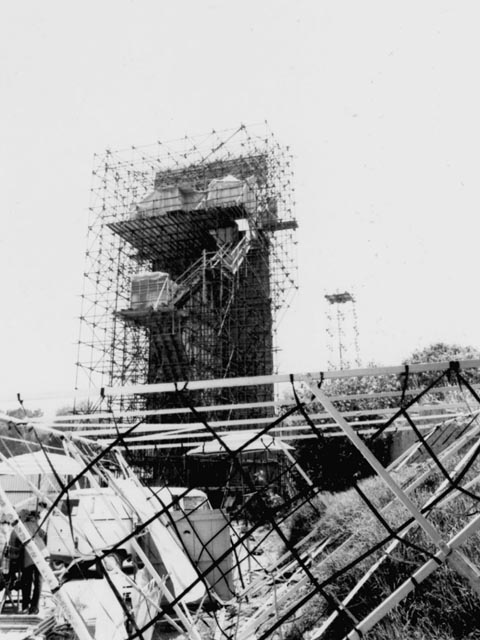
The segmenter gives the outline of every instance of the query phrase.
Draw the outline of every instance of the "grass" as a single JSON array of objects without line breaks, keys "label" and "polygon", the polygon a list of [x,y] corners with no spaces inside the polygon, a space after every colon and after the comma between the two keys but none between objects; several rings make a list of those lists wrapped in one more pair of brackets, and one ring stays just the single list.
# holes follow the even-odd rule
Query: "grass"
[{"label": "grass", "polygon": [[[420,586],[367,634],[367,638],[374,640],[480,640],[480,600],[464,579],[444,563]],[[324,493],[317,498],[321,526],[317,537],[332,536],[338,543],[354,535],[352,543],[332,552],[324,562],[316,568],[316,576],[321,581],[346,565],[387,535],[387,531],[368,508],[355,490],[351,489],[340,493]],[[361,620],[379,603],[425,562],[427,556],[402,542],[356,596],[349,608],[357,619]],[[429,519],[446,540],[476,514],[474,502],[469,497],[459,496],[445,506],[433,510]],[[310,629],[317,627],[332,611],[321,596],[316,596],[298,612],[296,618],[284,631],[284,640],[306,640]],[[339,578],[328,587],[330,594],[339,599],[344,598],[374,561],[371,556]],[[318,522],[318,514],[310,507],[305,507],[291,517],[290,523],[290,541],[296,542]],[[391,492],[379,478],[373,477],[360,482],[359,486],[378,509],[391,501]],[[413,498],[418,504],[424,504],[442,478],[437,472],[414,493]],[[342,614],[323,637],[329,640],[341,638],[353,627],[351,621]],[[396,503],[388,508],[387,517],[390,526],[397,527],[409,517],[404,507]],[[461,549],[475,564],[480,567],[480,538],[475,534]],[[431,552],[435,549],[418,526],[405,539]],[[404,470],[397,480],[402,483],[417,473],[419,468]],[[478,464],[470,475],[480,472]]]}]

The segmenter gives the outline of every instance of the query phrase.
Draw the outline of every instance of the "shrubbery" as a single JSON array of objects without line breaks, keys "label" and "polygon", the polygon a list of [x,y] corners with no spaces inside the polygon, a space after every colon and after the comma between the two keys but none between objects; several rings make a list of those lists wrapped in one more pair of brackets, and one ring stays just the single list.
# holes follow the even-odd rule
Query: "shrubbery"
[{"label": "shrubbery", "polygon": [[[465,580],[444,563],[390,614],[372,629],[367,637],[376,640],[398,639],[407,640],[467,640],[480,639],[480,601]],[[353,534],[352,543],[333,553],[314,571],[320,581],[346,565],[388,534],[353,488],[340,494],[325,493],[317,498],[322,516],[317,538],[322,539],[329,536],[337,541],[333,548]],[[399,544],[392,555],[369,580],[350,605],[351,611],[359,621],[428,559],[418,551],[404,544]],[[434,509],[430,517],[432,524],[447,538],[471,517],[472,501],[460,496],[443,507]],[[285,634],[284,640],[299,640],[308,637],[307,630],[317,626],[331,612],[322,597],[316,597],[303,608]],[[343,599],[381,552],[363,561],[328,587],[329,592],[339,599]],[[312,507],[304,507],[290,519],[291,542],[296,542],[319,521],[313,517]],[[378,477],[360,481],[360,487],[379,509],[391,500],[390,492]],[[324,637],[328,640],[340,639],[351,627],[351,621],[340,615]],[[473,562],[480,566],[480,538],[476,534],[461,548]],[[408,518],[406,510],[396,503],[389,507],[387,517],[389,524],[395,528]],[[406,537],[424,550],[436,551],[421,529],[417,527]],[[415,494],[420,503],[424,503],[432,493],[421,487]],[[416,468],[403,471],[401,481],[416,473]]]}]

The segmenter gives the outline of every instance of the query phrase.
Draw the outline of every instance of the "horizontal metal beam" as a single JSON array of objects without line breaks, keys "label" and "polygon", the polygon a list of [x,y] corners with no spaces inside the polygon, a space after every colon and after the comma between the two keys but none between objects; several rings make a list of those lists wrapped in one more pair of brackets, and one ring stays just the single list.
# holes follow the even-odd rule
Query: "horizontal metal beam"
[{"label": "horizontal metal beam", "polygon": [[[399,375],[406,372],[406,366],[396,366],[394,367],[380,367],[338,370],[332,371],[305,373],[227,378],[209,380],[185,381],[176,383],[170,382],[163,383],[114,387],[104,387],[104,394],[109,397],[139,395],[146,395],[160,393],[168,393],[183,389],[193,390],[236,387],[286,383],[292,380],[296,382],[307,382],[312,380],[331,379],[346,379],[354,377],[371,377],[389,375]],[[408,365],[409,374],[446,371],[450,366],[449,360],[444,362],[422,363]],[[480,359],[456,361],[461,369],[480,368]]]},{"label": "horizontal metal beam", "polygon": [[[143,395],[174,392],[178,389],[196,390],[289,383],[292,378],[294,382],[305,382],[310,379],[319,380],[329,380],[396,375],[400,375],[406,372],[406,365],[397,366],[321,371],[306,373],[283,374],[202,380],[171,382],[152,384],[147,384],[78,389],[72,392],[62,391],[40,394],[29,393],[25,390],[20,390],[23,399],[28,401],[43,400],[73,400],[100,399],[101,391],[108,397]],[[446,371],[450,366],[450,360],[440,362],[408,364],[409,374]],[[480,368],[480,359],[468,359],[456,361],[461,370]],[[1,396],[0,403],[17,402],[17,397]],[[368,394],[370,398],[377,394]],[[399,392],[392,392],[392,396]]]}]

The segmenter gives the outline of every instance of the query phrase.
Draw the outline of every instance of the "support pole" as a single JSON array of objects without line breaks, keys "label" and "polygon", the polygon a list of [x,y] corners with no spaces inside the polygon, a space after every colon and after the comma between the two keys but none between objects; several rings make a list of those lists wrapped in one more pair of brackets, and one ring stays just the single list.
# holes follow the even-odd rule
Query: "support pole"
[{"label": "support pole", "polygon": [[85,623],[72,602],[68,594],[63,592],[59,582],[39,548],[32,538],[30,533],[21,520],[18,519],[18,515],[6,494],[0,484],[0,508],[13,519],[15,532],[34,562],[45,582],[51,590],[54,598],[61,606],[65,615],[75,632],[79,640],[93,640]]},{"label": "support pole", "polygon": [[[405,538],[416,523],[413,522],[398,534],[398,538],[395,538],[389,545],[383,554],[355,585],[347,596],[342,601],[342,606],[347,606],[358,592],[359,592],[368,580],[376,571],[380,566],[390,555],[400,543],[401,539]],[[465,466],[474,454],[478,446],[476,441],[455,467],[452,474],[454,478]],[[337,617],[339,612],[334,611],[329,617],[313,635],[310,640],[318,640]],[[431,505],[437,497],[441,495],[444,490],[448,485],[448,480],[444,480],[424,505],[423,509]],[[445,504],[451,500],[456,498],[459,492],[456,490],[448,495],[442,503]]]},{"label": "support pole", "polygon": [[[162,593],[169,603],[175,600],[174,594],[170,592],[163,579],[157,572],[150,559],[141,547],[135,537],[131,541],[132,547],[146,567]],[[184,626],[188,635],[191,640],[201,640],[199,633],[191,619],[187,607],[181,603],[174,604],[173,609]],[[125,529],[125,523],[120,519],[119,515],[111,503],[106,497],[99,494],[104,505],[119,526],[123,528],[126,535],[131,532]],[[80,463],[85,464],[81,454],[73,442],[65,440],[64,444],[66,451]],[[118,453],[118,459],[122,461],[124,469],[128,470],[129,477],[134,479],[136,483],[140,486],[138,479],[128,466],[122,456]],[[118,488],[111,477],[109,479],[109,485],[117,495],[126,502],[126,498]],[[99,490],[100,485],[96,477],[89,471],[86,475],[90,482],[91,486]],[[135,513],[135,509],[132,504],[132,513]],[[161,612],[161,607],[157,605],[157,609]]]},{"label": "support pole", "polygon": [[439,557],[442,561],[448,557],[449,563],[463,576],[468,580],[473,590],[480,596],[480,571],[462,554],[458,550],[449,548],[435,527],[430,523],[413,502],[395,481],[336,408],[324,392],[320,390],[313,378],[308,378],[307,383],[312,393],[328,412],[358,450],[399,500],[415,519],[439,550]]},{"label": "support pole", "polygon": [[[346,637],[349,640],[361,640],[366,632],[368,631],[410,593],[423,581],[433,573],[439,566],[434,559],[430,559],[398,588],[351,631]],[[446,545],[449,551],[455,552],[458,547],[466,542],[470,536],[479,530],[480,526],[480,515],[468,524],[453,538]],[[434,556],[437,560],[442,561],[442,552],[440,551]]]}]

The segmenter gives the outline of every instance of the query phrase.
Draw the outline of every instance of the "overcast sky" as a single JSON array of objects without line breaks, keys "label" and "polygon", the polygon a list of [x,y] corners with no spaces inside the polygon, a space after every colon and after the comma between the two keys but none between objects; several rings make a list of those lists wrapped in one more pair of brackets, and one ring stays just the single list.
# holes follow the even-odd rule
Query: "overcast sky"
[{"label": "overcast sky", "polygon": [[298,248],[300,289],[280,328],[280,372],[319,370],[327,368],[324,293],[347,288],[357,295],[362,359],[396,365],[417,348],[439,340],[480,346],[477,291],[479,211],[479,134],[480,94],[478,82],[480,4],[473,1],[312,1],[103,0],[75,2],[45,1],[2,2],[0,23],[1,233],[0,237],[1,311],[0,354],[0,399],[24,392],[73,388],[75,356],[93,153],[109,148],[122,148],[268,120],[271,129],[294,153],[299,244]]}]

